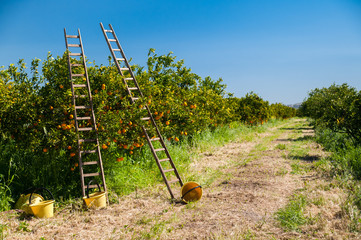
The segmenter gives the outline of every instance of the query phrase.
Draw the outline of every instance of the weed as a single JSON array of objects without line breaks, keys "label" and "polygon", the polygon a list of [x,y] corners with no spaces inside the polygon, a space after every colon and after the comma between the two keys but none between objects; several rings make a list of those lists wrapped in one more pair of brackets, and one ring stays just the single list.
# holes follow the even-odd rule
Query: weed
[{"label": "weed", "polygon": [[301,225],[305,224],[308,222],[308,218],[304,216],[304,209],[308,201],[307,200],[306,196],[302,195],[303,194],[299,194],[294,196],[293,197],[290,201],[284,208],[277,211],[276,214],[276,218],[280,223],[281,226],[286,230],[295,230],[297,231]]},{"label": "weed", "polygon": [[284,144],[277,144],[275,147],[275,149],[284,150],[286,149],[286,145]]},{"label": "weed", "polygon": [[242,235],[243,239],[246,240],[251,240],[255,238],[255,234],[250,230],[249,229],[244,233]]},{"label": "weed", "polygon": [[18,231],[29,232],[30,232],[33,230],[29,229],[29,224],[27,222],[23,221],[24,222],[19,222],[19,226],[17,228]]},{"label": "weed", "polygon": [[288,172],[288,170],[282,167],[275,172],[275,176],[283,176],[287,174]]},{"label": "weed", "polygon": [[6,234],[5,231],[7,230],[8,226],[7,224],[0,224],[0,240],[2,240],[6,238]]},{"label": "weed", "polygon": [[312,203],[317,206],[323,206],[325,203],[325,198],[323,196],[319,196],[317,197],[313,199],[312,198]]}]

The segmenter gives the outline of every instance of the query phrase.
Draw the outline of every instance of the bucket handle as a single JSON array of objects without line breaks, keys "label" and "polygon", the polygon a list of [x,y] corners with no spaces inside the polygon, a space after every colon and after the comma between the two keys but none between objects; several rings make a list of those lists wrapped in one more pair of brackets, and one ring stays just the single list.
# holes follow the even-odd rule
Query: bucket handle
[{"label": "bucket handle", "polygon": [[34,188],[31,194],[30,193],[29,202],[29,206],[31,204],[31,200],[33,193],[39,190],[41,190],[45,189],[50,195],[52,199],[53,200],[54,200],[54,196],[53,195],[48,189],[44,187],[39,187],[41,188]]},{"label": "bucket handle", "polygon": [[195,189],[200,188],[202,188],[202,186],[200,185],[197,186],[190,189],[185,193],[183,195],[181,198],[182,199],[190,192]]},{"label": "bucket handle", "polygon": [[[89,187],[91,182],[92,184],[93,180],[90,180],[87,185],[86,193],[87,197],[88,199],[89,197]],[[101,192],[101,188],[98,182],[94,181],[94,183],[98,186],[99,190],[99,192]]]}]

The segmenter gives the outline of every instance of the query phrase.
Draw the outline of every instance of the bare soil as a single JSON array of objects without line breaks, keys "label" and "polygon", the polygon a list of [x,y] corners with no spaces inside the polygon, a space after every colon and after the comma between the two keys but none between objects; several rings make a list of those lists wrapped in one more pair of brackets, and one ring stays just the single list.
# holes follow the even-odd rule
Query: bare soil
[{"label": "bare soil", "polygon": [[[191,169],[195,169],[200,176],[199,180],[203,185],[203,198],[199,202],[187,204],[171,203],[164,185],[160,184],[151,189],[145,189],[119,199],[119,204],[112,204],[105,209],[82,211],[70,205],[56,212],[52,219],[39,219],[35,218],[23,219],[14,211],[0,214],[0,223],[8,227],[4,230],[8,239],[89,239],[359,239],[359,235],[349,232],[348,224],[349,220],[343,213],[341,207],[347,196],[346,192],[336,185],[329,176],[315,167],[315,163],[328,154],[318,145],[308,139],[313,136],[313,131],[304,120],[290,120],[270,129],[265,133],[258,134],[251,142],[235,141],[209,152],[200,153],[198,158],[193,161]],[[274,214],[286,206],[292,197],[300,192],[306,195],[309,200],[305,213],[312,220],[296,231],[290,231],[281,227]],[[300,155],[295,154],[295,149],[301,149],[306,154]],[[295,166],[304,170],[295,172]]]}]

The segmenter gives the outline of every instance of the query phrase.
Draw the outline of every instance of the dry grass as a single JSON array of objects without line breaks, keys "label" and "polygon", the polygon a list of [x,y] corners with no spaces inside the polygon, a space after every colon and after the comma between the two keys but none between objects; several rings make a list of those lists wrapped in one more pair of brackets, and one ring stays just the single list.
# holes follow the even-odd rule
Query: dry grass
[{"label": "dry grass", "polygon": [[[200,202],[185,205],[169,202],[167,192],[164,186],[160,185],[134,193],[119,199],[119,204],[112,204],[107,209],[84,211],[71,205],[56,212],[55,217],[48,219],[29,218],[21,220],[17,212],[0,213],[0,224],[7,226],[4,231],[7,235],[7,239],[60,239],[318,239],[359,239],[357,233],[348,233],[346,219],[342,214],[340,205],[346,197],[345,192],[328,178],[311,167],[315,161],[308,161],[301,156],[297,159],[289,158],[290,155],[304,151],[310,156],[315,156],[316,161],[325,154],[319,146],[309,141],[299,145],[296,140],[313,134],[311,129],[303,129],[306,123],[292,120],[259,135],[252,142],[233,142],[211,152],[203,153],[193,162],[191,167],[203,186],[204,196]],[[304,194],[308,198],[305,214],[309,222],[301,226],[299,231],[287,231],[276,221],[274,215],[279,209],[284,208],[295,193]],[[295,160],[304,171],[292,173]],[[278,144],[284,144],[285,148],[278,148]]]}]

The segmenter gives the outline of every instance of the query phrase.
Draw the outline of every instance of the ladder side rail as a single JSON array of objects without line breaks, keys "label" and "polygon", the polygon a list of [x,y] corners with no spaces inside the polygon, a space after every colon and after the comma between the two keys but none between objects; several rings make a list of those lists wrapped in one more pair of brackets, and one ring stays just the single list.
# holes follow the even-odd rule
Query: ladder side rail
[{"label": "ladder side rail", "polygon": [[[90,87],[90,83],[87,70],[85,55],[82,42],[80,31],[80,29],[78,29],[79,40],[80,44],[82,57],[85,74],[85,78],[86,78],[89,100],[89,105],[90,105],[93,123],[93,127],[96,135],[96,142],[97,148],[98,162],[102,179],[104,191],[106,192],[107,191],[104,173],[102,162],[102,158],[100,150],[100,146],[98,136],[98,132],[97,128],[95,115],[93,105],[92,96]],[[86,191],[85,190],[83,186],[83,191]],[[85,194],[85,192],[84,192],[84,196]]]},{"label": "ladder side rail", "polygon": [[151,151],[156,161],[158,167],[160,171],[164,181],[165,181],[167,188],[170,194],[172,199],[174,199],[174,196],[171,189],[166,176],[161,165],[159,161],[159,159],[152,144],[149,136],[147,132],[147,131],[143,125],[142,127],[144,132],[146,136],[146,138],[151,149]]},{"label": "ladder side rail", "polygon": [[113,36],[116,41],[116,43],[119,49],[121,54],[123,57],[127,68],[129,68],[129,72],[134,81],[135,84],[138,89],[139,93],[140,93],[141,97],[143,97],[143,93],[142,93],[138,84],[136,80],[135,76],[127,59],[123,50],[115,33],[114,29],[113,29],[111,24],[109,24],[109,26],[112,32]]},{"label": "ladder side rail", "polygon": [[[71,62],[69,52],[69,48],[67,36],[65,27],[64,29],[64,33],[66,45],[66,48],[68,52],[68,61],[69,77],[71,84],[72,97],[72,101],[74,108],[74,117],[75,127],[77,135],[77,138],[79,139],[78,123],[77,119],[77,115],[75,107],[75,103],[76,104],[74,95],[75,95],[72,76]],[[79,167],[81,181],[82,189],[82,195],[84,198],[85,194],[85,190],[83,189],[84,183],[84,172],[82,167],[83,163],[82,161],[81,150],[80,145],[78,140],[78,155]]]}]

